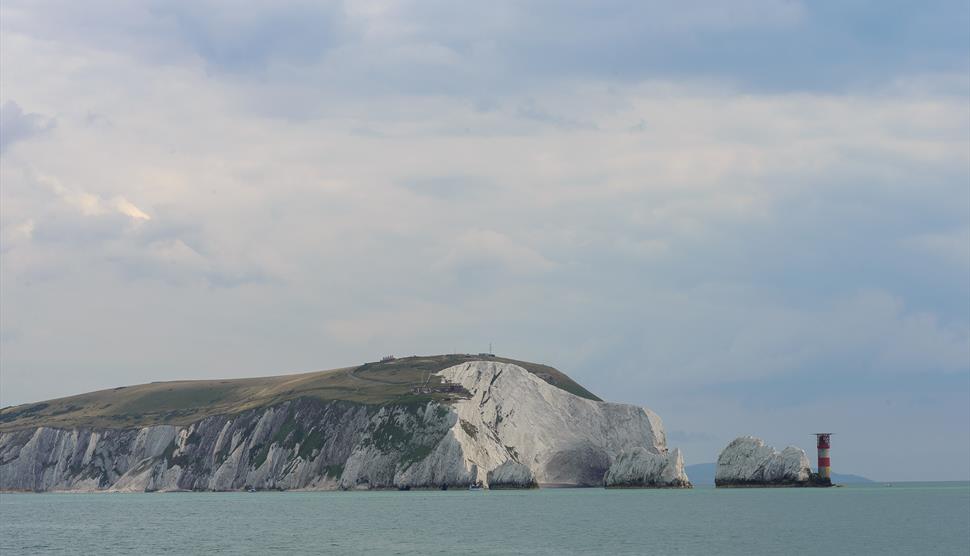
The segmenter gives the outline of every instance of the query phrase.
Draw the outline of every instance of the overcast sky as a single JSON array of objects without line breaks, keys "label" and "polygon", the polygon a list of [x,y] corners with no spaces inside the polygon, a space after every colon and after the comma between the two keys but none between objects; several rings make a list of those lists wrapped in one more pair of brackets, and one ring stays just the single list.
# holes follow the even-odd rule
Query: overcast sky
[{"label": "overcast sky", "polygon": [[0,405],[10,405],[152,380],[256,376],[337,367],[394,355],[484,351],[492,341],[497,354],[555,365],[604,398],[650,406],[663,417],[671,444],[683,448],[688,464],[711,461],[734,436],[753,433],[780,447],[793,443],[812,452],[815,430],[833,430],[833,469],[887,480],[970,479],[970,6],[967,2],[808,1],[742,0],[731,2],[372,2],[132,2],[4,0],[0,13],[0,249]]}]

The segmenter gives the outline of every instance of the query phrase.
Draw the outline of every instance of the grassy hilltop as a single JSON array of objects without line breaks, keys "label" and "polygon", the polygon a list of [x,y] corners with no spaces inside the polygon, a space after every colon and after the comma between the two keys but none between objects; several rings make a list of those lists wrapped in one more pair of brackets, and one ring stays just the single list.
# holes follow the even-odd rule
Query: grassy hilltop
[{"label": "grassy hilltop", "polygon": [[[411,387],[424,383],[430,374],[467,361],[482,360],[480,356],[454,354],[431,356],[415,356],[345,368],[279,376],[221,380],[192,380],[161,382],[116,388],[0,409],[0,432],[39,426],[65,428],[86,427],[123,428],[156,424],[187,424],[212,415],[232,414],[297,398],[309,397],[327,401],[340,400],[368,404],[398,403],[447,398],[444,394],[413,395]],[[595,400],[600,399],[559,371],[549,366],[490,356],[488,360],[518,364],[551,384],[576,395]],[[439,379],[432,377],[432,385]]]}]

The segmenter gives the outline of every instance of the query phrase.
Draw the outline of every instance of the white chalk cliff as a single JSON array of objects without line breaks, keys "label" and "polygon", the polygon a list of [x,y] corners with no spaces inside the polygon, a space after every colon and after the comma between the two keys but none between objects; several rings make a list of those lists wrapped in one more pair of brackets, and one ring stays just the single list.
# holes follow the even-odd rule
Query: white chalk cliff
[{"label": "white chalk cliff", "polygon": [[715,482],[716,486],[774,486],[808,484],[811,477],[810,462],[804,450],[791,445],[780,452],[765,444],[762,439],[750,436],[743,436],[735,439],[720,453],[716,467]]},{"label": "white chalk cliff", "polygon": [[628,482],[633,486],[686,486],[690,484],[683,468],[683,460],[678,450],[668,451],[661,418],[650,410],[632,405],[595,401],[571,394],[549,384],[517,365],[496,362],[476,361],[449,368],[440,373],[445,380],[459,384],[472,393],[471,398],[453,404],[459,420],[451,431],[461,446],[467,467],[477,469],[477,479],[487,483],[496,482],[488,474],[511,462],[520,464],[530,471],[539,485],[547,484],[585,486],[602,485],[606,474],[624,451],[637,450],[652,457],[654,462],[651,472]]},{"label": "white chalk cliff", "polygon": [[459,487],[481,482],[494,488],[523,488],[546,485],[674,487],[690,486],[679,450],[668,450],[661,418],[646,408],[586,399],[562,390],[515,364],[487,360],[466,362],[439,372],[442,380],[461,385],[470,396],[449,402],[365,404],[300,398],[231,415],[213,415],[187,425],[155,425],[136,428],[57,428],[42,426],[0,432],[0,490],[65,491],[108,490],[114,491],[284,489],[428,488]]}]

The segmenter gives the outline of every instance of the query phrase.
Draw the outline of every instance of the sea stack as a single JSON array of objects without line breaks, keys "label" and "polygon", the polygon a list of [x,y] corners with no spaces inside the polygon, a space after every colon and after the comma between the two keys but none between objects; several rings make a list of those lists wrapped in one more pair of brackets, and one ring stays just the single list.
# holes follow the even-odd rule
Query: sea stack
[{"label": "sea stack", "polygon": [[604,479],[605,487],[610,488],[691,488],[692,486],[684,470],[683,458],[680,450],[676,448],[668,452],[661,452],[640,447],[622,452],[610,468]]},{"label": "sea stack", "polygon": [[765,444],[762,439],[750,436],[743,436],[735,439],[719,454],[714,484],[718,487],[771,487],[794,486],[815,486],[808,456],[802,449],[790,445],[780,452]]}]

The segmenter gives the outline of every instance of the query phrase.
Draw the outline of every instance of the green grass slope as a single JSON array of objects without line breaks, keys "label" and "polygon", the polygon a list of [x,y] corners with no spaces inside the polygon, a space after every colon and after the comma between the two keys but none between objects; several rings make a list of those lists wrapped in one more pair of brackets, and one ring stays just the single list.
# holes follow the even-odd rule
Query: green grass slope
[{"label": "green grass slope", "polygon": [[[432,356],[414,356],[338,369],[280,376],[224,380],[200,380],[161,382],[103,390],[36,403],[4,408],[0,412],[0,432],[42,426],[65,428],[85,427],[122,428],[159,424],[187,424],[212,415],[232,414],[297,398],[308,397],[329,401],[340,400],[369,404],[422,401],[431,399],[446,400],[450,394],[413,395],[411,387],[425,383],[430,374],[464,362],[484,359],[478,356],[455,354]],[[595,400],[600,399],[559,371],[549,366],[496,357],[487,359],[520,365],[549,383],[579,396]],[[439,379],[432,377],[431,384],[437,383]]]}]

